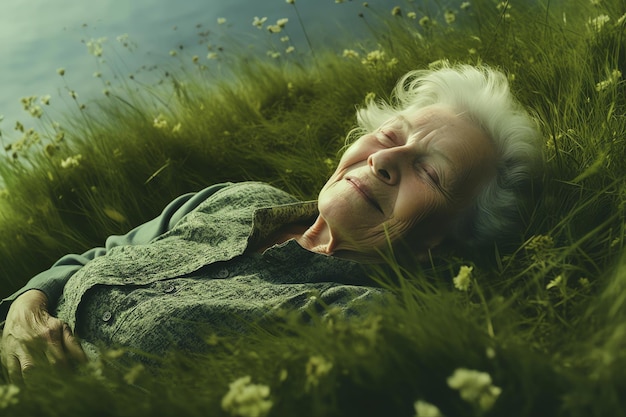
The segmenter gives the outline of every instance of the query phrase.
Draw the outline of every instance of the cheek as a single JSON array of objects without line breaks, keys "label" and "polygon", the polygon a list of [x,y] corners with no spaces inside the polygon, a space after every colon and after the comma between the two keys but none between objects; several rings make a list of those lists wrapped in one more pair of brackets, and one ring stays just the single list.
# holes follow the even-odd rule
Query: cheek
[{"label": "cheek", "polygon": [[369,135],[362,137],[352,144],[345,152],[341,158],[338,166],[338,170],[343,169],[359,162],[366,161],[370,155],[376,151],[375,143]]}]

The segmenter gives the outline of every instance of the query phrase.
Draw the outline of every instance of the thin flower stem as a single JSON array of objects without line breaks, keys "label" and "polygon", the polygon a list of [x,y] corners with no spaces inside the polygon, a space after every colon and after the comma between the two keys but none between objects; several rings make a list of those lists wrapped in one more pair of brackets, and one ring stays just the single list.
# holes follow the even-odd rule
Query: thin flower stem
[{"label": "thin flower stem", "polygon": [[307,32],[302,20],[299,12],[295,2],[290,4],[294,5],[293,6],[295,10],[298,20],[303,32],[305,39],[310,50],[317,69],[318,67],[319,70],[319,66],[317,58],[315,52],[313,48]]}]

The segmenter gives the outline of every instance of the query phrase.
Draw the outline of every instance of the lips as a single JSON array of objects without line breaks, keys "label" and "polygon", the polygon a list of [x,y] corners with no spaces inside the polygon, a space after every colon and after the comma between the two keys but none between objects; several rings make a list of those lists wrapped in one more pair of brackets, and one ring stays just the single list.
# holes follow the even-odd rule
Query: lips
[{"label": "lips", "polygon": [[384,214],[382,209],[376,200],[375,200],[371,191],[367,186],[356,178],[350,177],[346,177],[346,181],[355,188],[356,191],[363,196],[365,200],[380,212]]}]

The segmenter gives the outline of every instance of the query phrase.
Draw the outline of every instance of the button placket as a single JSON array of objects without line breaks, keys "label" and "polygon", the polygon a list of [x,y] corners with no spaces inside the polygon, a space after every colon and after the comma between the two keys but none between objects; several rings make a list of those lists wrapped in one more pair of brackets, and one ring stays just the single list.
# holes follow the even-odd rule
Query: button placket
[{"label": "button placket", "polygon": [[223,279],[228,278],[230,275],[230,273],[228,269],[227,268],[223,268],[219,270],[218,270],[216,274],[216,278]]},{"label": "button placket", "polygon": [[104,323],[108,322],[112,319],[112,315],[111,311],[106,311],[102,314],[101,318]]}]

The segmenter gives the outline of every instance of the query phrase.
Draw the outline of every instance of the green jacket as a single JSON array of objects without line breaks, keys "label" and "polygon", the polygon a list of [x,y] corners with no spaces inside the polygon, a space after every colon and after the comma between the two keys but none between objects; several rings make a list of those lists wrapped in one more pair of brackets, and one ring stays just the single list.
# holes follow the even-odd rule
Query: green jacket
[{"label": "green jacket", "polygon": [[[317,214],[315,202],[300,202],[292,196],[266,184],[249,182],[213,186],[193,196],[188,195],[172,203],[158,218],[135,229],[125,236],[108,238],[106,247],[60,261],[50,271],[60,268],[59,275],[51,272],[35,277],[26,287],[43,289],[52,301],[58,317],[71,325],[88,352],[94,352],[93,346],[128,347],[136,351],[160,355],[172,349],[204,350],[207,335],[244,331],[249,326],[273,321],[284,316],[285,312],[299,312],[305,315],[323,313],[331,307],[349,314],[366,300],[380,297],[383,291],[373,286],[361,264],[304,250],[294,239],[271,247],[261,254],[247,251],[248,246],[267,237],[283,224],[294,222],[312,222]],[[70,275],[66,269],[77,267]]]}]

